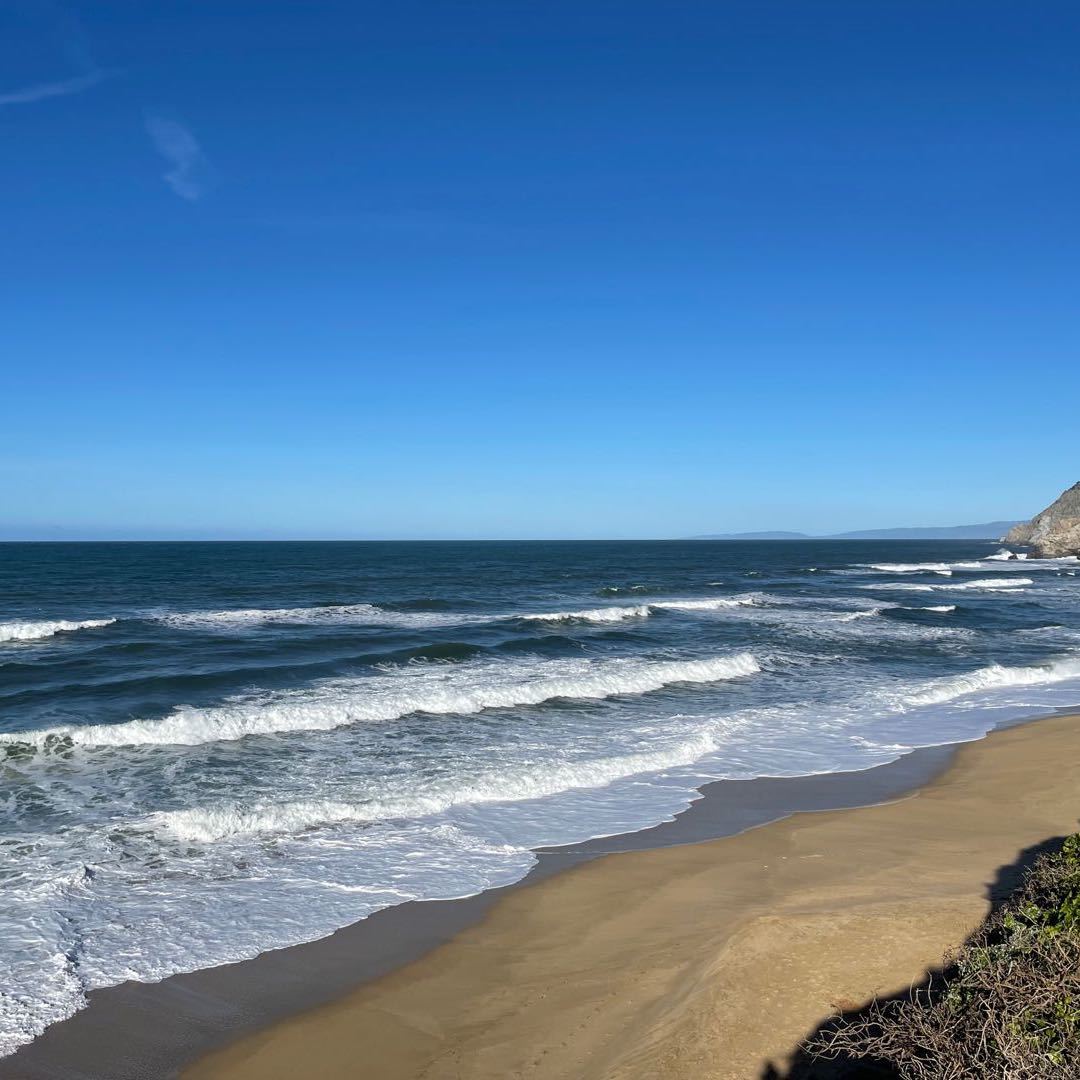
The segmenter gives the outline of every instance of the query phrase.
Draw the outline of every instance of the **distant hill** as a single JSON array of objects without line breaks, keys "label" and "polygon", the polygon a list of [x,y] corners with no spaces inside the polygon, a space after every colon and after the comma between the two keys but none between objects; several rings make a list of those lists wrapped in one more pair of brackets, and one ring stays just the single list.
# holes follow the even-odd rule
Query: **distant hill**
[{"label": "distant hill", "polygon": [[949,540],[999,540],[1019,522],[1013,521],[996,521],[982,524],[941,527],[913,527],[854,531],[836,534],[814,535],[789,531],[769,531],[704,535],[692,537],[690,539],[736,540],[803,540],[807,539],[868,540],[921,540],[926,539]]},{"label": "distant hill", "polygon": [[878,539],[885,540],[914,539],[999,540],[1017,523],[1013,521],[996,521],[990,523],[944,527],[920,527],[857,531],[832,535],[829,539]]},{"label": "distant hill", "polygon": [[690,537],[690,539],[755,540],[789,540],[812,539],[808,534],[790,531],[764,531],[760,532],[752,532],[706,535]]}]

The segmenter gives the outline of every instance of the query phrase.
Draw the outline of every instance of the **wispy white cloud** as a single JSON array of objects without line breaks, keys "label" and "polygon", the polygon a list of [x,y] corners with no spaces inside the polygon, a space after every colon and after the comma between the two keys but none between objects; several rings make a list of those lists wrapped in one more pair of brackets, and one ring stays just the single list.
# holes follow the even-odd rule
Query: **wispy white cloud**
[{"label": "wispy white cloud", "polygon": [[57,81],[34,84],[0,95],[0,107],[13,105],[30,104],[44,99],[68,96],[81,93],[99,84],[109,77],[110,73],[99,68],[82,75]]},{"label": "wispy white cloud", "polygon": [[155,113],[147,113],[145,117],[146,128],[157,150],[170,165],[170,169],[163,174],[163,178],[177,195],[189,201],[198,200],[213,184],[214,172],[198,142],[189,129],[179,122]]},{"label": "wispy white cloud", "polygon": [[104,69],[95,60],[89,42],[75,13],[56,0],[32,0],[17,6],[22,9],[28,34],[43,34],[54,40],[66,57],[70,66],[80,73],[66,78],[25,85],[0,95],[0,107],[31,104],[44,100],[81,94],[113,77],[117,72]]}]

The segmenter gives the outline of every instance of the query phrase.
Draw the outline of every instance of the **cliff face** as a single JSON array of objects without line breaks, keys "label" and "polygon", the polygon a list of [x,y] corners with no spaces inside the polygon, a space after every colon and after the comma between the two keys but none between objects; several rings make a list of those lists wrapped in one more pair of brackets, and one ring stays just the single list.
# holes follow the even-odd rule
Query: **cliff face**
[{"label": "cliff face", "polygon": [[1052,504],[1027,523],[1015,526],[1004,538],[1007,543],[1033,546],[1035,557],[1051,558],[1080,554],[1080,482],[1067,490]]}]

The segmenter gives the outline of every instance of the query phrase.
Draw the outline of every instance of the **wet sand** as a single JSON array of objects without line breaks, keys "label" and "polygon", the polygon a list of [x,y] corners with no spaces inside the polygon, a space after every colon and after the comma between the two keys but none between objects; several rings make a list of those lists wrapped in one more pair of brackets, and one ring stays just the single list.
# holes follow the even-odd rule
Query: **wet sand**
[{"label": "wet sand", "polygon": [[963,745],[937,779],[896,801],[855,809],[802,813],[723,839],[605,855],[500,895],[479,921],[414,961],[322,1007],[310,1009],[204,1057],[183,1074],[190,1080],[270,1080],[289,1077],[455,1080],[758,1077],[770,1061],[781,1067],[798,1040],[832,1011],[904,989],[925,974],[985,916],[992,893],[1011,885],[1009,869],[1034,846],[1076,830],[1080,811],[1080,717],[1054,717],[994,733],[981,742]]}]

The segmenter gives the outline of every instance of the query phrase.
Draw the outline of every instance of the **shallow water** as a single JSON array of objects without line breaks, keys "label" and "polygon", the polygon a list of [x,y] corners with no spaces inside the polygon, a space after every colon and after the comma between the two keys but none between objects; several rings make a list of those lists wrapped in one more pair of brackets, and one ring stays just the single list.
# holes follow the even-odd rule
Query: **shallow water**
[{"label": "shallow water", "polygon": [[87,989],[211,966],[324,935],[379,908],[409,899],[459,896],[518,879],[533,865],[532,847],[645,828],[684,809],[703,781],[728,777],[787,776],[872,767],[915,747],[976,738],[1000,721],[1080,704],[1080,565],[1074,560],[1010,560],[989,542],[801,542],[92,544],[0,545],[0,736],[4,921],[0,929],[0,1049],[8,1051],[81,1006]]}]

